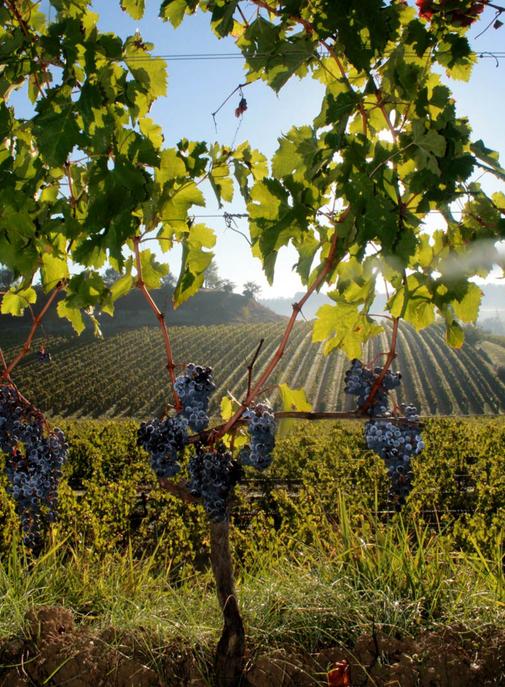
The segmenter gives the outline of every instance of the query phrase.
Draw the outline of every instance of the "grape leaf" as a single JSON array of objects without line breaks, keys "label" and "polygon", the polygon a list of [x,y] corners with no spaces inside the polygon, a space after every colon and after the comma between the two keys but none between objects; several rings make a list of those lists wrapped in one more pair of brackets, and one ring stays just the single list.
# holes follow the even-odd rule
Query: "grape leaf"
[{"label": "grape leaf", "polygon": [[125,295],[130,292],[134,285],[134,281],[131,274],[126,274],[121,277],[110,286],[112,301],[114,302]]},{"label": "grape leaf", "polygon": [[361,358],[362,344],[370,338],[383,331],[382,327],[376,324],[371,318],[359,311],[356,305],[340,302],[335,305],[323,305],[317,310],[313,333],[313,342],[325,341],[324,350],[325,355],[329,354],[334,348],[342,348],[349,358]]},{"label": "grape leaf", "polygon": [[28,305],[36,302],[37,298],[35,290],[31,287],[19,290],[11,290],[4,294],[1,303],[0,310],[1,314],[9,314],[15,316],[22,316]]},{"label": "grape leaf", "polygon": [[145,285],[149,289],[160,288],[163,277],[168,273],[168,266],[157,261],[152,253],[149,249],[147,249],[140,252],[140,257],[142,272],[142,279]]},{"label": "grape leaf", "polygon": [[181,23],[184,18],[186,12],[194,11],[198,0],[191,2],[188,0],[165,0],[161,3],[160,12],[160,17],[165,21],[170,21],[173,27],[177,28]]},{"label": "grape leaf", "polygon": [[145,6],[144,0],[121,0],[121,3],[120,3],[122,10],[128,12],[133,19],[140,19],[143,17]]},{"label": "grape leaf", "polygon": [[466,293],[461,300],[454,300],[450,302],[457,318],[466,323],[475,322],[477,318],[483,293],[481,289],[474,283],[469,283]]},{"label": "grape leaf", "polygon": [[283,383],[278,385],[282,401],[284,411],[312,411],[312,405],[307,401],[305,390],[303,389],[292,389],[287,384]]},{"label": "grape leaf", "polygon": [[66,300],[60,300],[57,306],[57,312],[60,317],[68,320],[77,334],[80,335],[84,331],[85,327],[81,311],[78,307],[71,307]]},{"label": "grape leaf", "polygon": [[228,420],[233,416],[233,406],[232,402],[230,398],[225,396],[221,399],[220,408],[221,416],[222,420],[226,422]]},{"label": "grape leaf", "polygon": [[452,322],[451,324],[447,324],[446,329],[446,338],[447,342],[451,347],[456,348],[461,348],[464,342],[464,331],[462,327],[456,322]]}]

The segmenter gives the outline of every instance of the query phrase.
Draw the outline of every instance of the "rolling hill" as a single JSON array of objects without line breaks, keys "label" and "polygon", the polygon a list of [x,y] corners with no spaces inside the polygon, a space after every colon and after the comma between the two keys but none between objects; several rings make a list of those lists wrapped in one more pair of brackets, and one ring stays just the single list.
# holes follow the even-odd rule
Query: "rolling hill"
[{"label": "rolling hill", "polygon": [[[167,384],[166,364],[161,334],[156,327],[144,327],[117,333],[103,339],[96,339],[89,336],[49,336],[46,344],[52,355],[52,363],[40,364],[35,353],[29,354],[15,371],[15,380],[24,394],[44,410],[56,415],[99,417],[127,416],[144,417],[159,413],[170,399]],[[483,339],[474,334],[461,350],[450,349],[444,341],[442,327],[433,326],[417,334],[409,325],[403,324],[400,329],[397,368],[403,373],[403,383],[398,395],[398,402],[414,402],[424,414],[492,414],[505,412],[505,380],[497,374],[505,359],[505,341],[497,337]],[[171,333],[176,363],[182,366],[191,361],[212,365],[218,387],[216,400],[228,391],[240,400],[246,390],[247,366],[261,337],[266,339],[255,367],[256,375],[275,350],[283,329],[283,322],[263,323],[173,327]],[[344,373],[350,363],[342,353],[334,351],[326,358],[322,353],[322,345],[311,343],[311,326],[300,322],[295,327],[288,347],[272,379],[272,385],[283,381],[295,388],[304,387],[315,409],[326,411],[352,408],[352,399],[344,394]],[[388,347],[388,337],[385,333],[365,347],[363,359],[371,361]],[[9,359],[15,352],[15,345],[3,349]],[[274,387],[269,393],[275,401],[276,392]]]}]

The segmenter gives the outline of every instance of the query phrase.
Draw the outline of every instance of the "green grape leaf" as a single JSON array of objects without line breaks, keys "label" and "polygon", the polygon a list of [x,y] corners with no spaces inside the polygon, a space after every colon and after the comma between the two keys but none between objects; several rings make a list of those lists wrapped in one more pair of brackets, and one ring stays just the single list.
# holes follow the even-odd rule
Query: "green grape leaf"
[{"label": "green grape leaf", "polygon": [[457,318],[462,321],[468,323],[475,322],[477,318],[483,294],[482,290],[475,283],[469,283],[466,293],[461,300],[451,300],[451,305]]},{"label": "green grape leaf", "polygon": [[160,12],[160,17],[165,21],[169,21],[175,29],[182,23],[186,12],[193,12],[198,0],[191,2],[188,0],[165,0],[161,3]]},{"label": "green grape leaf", "polygon": [[157,261],[149,248],[140,252],[140,257],[142,272],[142,278],[143,282],[148,289],[155,289],[160,287],[164,276],[168,275],[168,266]]},{"label": "green grape leaf", "polygon": [[57,286],[59,282],[69,277],[69,271],[66,256],[56,253],[43,253],[42,258],[41,275],[43,288],[46,293],[50,291]]},{"label": "green grape leaf", "polygon": [[155,148],[160,148],[163,143],[163,134],[162,127],[154,122],[150,117],[144,116],[139,119],[139,126],[140,130],[151,142]]},{"label": "green grape leaf", "polygon": [[202,192],[193,180],[175,190],[166,190],[167,199],[160,202],[161,219],[169,223],[174,222],[186,222],[189,209],[194,205],[201,206],[205,206],[205,200]]},{"label": "green grape leaf", "polygon": [[229,170],[226,164],[214,166],[209,174],[209,180],[218,201],[219,207],[222,208],[222,200],[230,203],[233,199],[233,191],[234,193],[233,181],[229,174]]},{"label": "green grape leaf", "polygon": [[313,342],[320,342],[325,341],[324,352],[326,356],[335,348],[342,348],[349,358],[361,358],[362,346],[367,340],[384,330],[365,314],[359,311],[356,305],[343,302],[339,302],[335,305],[323,305],[317,310],[313,331]]},{"label": "green grape leaf", "polygon": [[60,317],[68,320],[71,324],[75,332],[79,335],[85,330],[85,326],[80,308],[70,306],[66,300],[60,300],[57,306],[57,312]]},{"label": "green grape leaf", "polygon": [[215,3],[212,9],[212,18],[211,25],[217,36],[224,37],[231,33],[234,25],[234,14],[238,4],[239,0],[229,0],[226,3],[220,2]]},{"label": "green grape leaf", "polygon": [[283,383],[278,385],[282,401],[283,410],[288,411],[295,411],[308,412],[312,411],[312,406],[308,401],[306,397],[306,393],[304,389],[291,389],[287,384]]},{"label": "green grape leaf", "polygon": [[61,99],[61,103],[56,99],[45,99],[39,102],[37,106],[39,114],[33,119],[34,133],[40,153],[48,163],[56,167],[64,164],[73,148],[81,143],[81,133],[74,110],[74,102]]},{"label": "green grape leaf", "polygon": [[472,152],[476,157],[487,165],[492,173],[499,178],[505,181],[505,169],[499,164],[499,154],[496,152],[486,147],[482,140],[479,140],[469,145]]},{"label": "green grape leaf", "polygon": [[270,22],[260,15],[248,26],[237,42],[246,59],[249,70],[248,76],[249,80],[260,78],[266,81],[274,91],[278,92],[293,75],[304,76],[307,72],[307,63],[314,59],[317,45],[304,31],[279,40],[282,27]]},{"label": "green grape leaf", "polygon": [[462,327],[456,322],[447,323],[446,330],[446,340],[449,345],[454,348],[461,348],[464,342],[464,331]]},{"label": "green grape leaf", "polygon": [[12,289],[4,294],[1,302],[0,313],[3,314],[9,314],[15,316],[22,316],[28,305],[35,303],[37,299],[37,295],[35,291],[31,286],[30,288],[22,289],[17,291]]},{"label": "green grape leaf", "polygon": [[200,289],[203,284],[205,276],[205,271],[211,263],[214,254],[203,249],[212,247],[215,243],[215,234],[212,229],[203,224],[196,224],[188,228],[182,238],[183,250],[182,255],[180,275],[173,296],[174,309],[192,296]]},{"label": "green grape leaf", "polygon": [[162,186],[168,182],[171,182],[178,179],[185,179],[187,175],[186,167],[182,158],[177,154],[177,150],[173,148],[169,148],[161,151],[159,167],[160,168],[156,169],[155,176],[156,181]]},{"label": "green grape leaf", "polygon": [[225,422],[231,418],[234,414],[232,401],[229,397],[225,396],[221,399],[220,407],[221,419]]},{"label": "green grape leaf", "polygon": [[472,50],[466,37],[453,33],[445,36],[443,40],[439,42],[436,53],[436,58],[439,63],[446,68],[447,74],[452,78],[467,81],[469,80],[474,65],[477,61],[477,55]]},{"label": "green grape leaf", "polygon": [[114,302],[120,298],[126,295],[130,292],[134,285],[134,280],[131,274],[125,274],[112,284],[110,288],[112,300]]},{"label": "green grape leaf", "polygon": [[166,95],[167,89],[167,79],[166,64],[165,59],[154,57],[149,53],[145,44],[139,42],[137,37],[129,37],[125,44],[125,49],[124,60],[130,71],[133,76],[151,100],[152,101],[159,97]]},{"label": "green grape leaf", "polygon": [[134,19],[140,19],[144,16],[145,4],[144,0],[121,0],[120,4],[123,11],[125,11]]}]

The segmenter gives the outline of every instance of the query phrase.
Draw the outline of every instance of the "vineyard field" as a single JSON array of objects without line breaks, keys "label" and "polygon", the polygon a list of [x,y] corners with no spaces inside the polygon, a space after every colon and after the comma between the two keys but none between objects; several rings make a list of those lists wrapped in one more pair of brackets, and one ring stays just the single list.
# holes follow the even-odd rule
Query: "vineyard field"
[{"label": "vineyard field", "polygon": [[[127,416],[140,418],[159,413],[170,400],[167,384],[166,361],[161,334],[155,326],[130,330],[104,338],[55,336],[36,340],[32,351],[16,369],[14,380],[25,395],[45,411],[57,416],[91,417],[116,417]],[[396,369],[400,370],[404,379],[396,401],[416,403],[423,414],[459,415],[494,414],[505,411],[505,384],[496,374],[501,361],[493,352],[505,351],[498,343],[472,337],[460,350],[447,347],[442,327],[434,326],[417,333],[410,325],[402,324],[400,331]],[[284,324],[275,323],[173,327],[171,331],[175,360],[180,369],[191,361],[213,366],[217,385],[216,400],[228,392],[238,399],[244,395],[247,382],[247,363],[252,357],[260,339],[265,340],[253,372],[258,374],[270,358],[280,339]],[[285,353],[271,379],[268,395],[275,402],[277,394],[275,385],[284,381],[294,388],[304,388],[315,410],[324,411],[344,410],[353,408],[353,399],[344,394],[344,373],[349,363],[342,351],[334,351],[327,357],[323,355],[323,345],[311,341],[311,325],[299,322],[295,328]],[[379,360],[388,347],[388,324],[384,333],[366,345],[363,356],[366,361]],[[38,363],[36,350],[43,341],[52,355],[52,363]],[[13,342],[3,349],[9,359],[15,354],[17,347]],[[216,402],[211,410],[217,413]]]}]

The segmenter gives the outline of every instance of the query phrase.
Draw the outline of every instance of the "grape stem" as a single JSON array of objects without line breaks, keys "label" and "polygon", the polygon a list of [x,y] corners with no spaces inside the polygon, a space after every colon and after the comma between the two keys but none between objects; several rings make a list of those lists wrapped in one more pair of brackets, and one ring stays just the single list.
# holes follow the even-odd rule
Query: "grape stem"
[{"label": "grape stem", "polygon": [[137,236],[133,239],[137,273],[137,279],[136,286],[142,293],[157,319],[163,336],[167,361],[167,367],[176,411],[179,412],[182,408],[181,402],[175,390],[175,383],[176,379],[175,372],[175,367],[170,338],[164,315],[159,309],[146,286],[143,280],[142,269],[139,246],[141,238]]},{"label": "grape stem", "polygon": [[[258,380],[248,392],[246,397],[241,406],[229,420],[223,425],[217,429],[216,438],[219,438],[230,431],[233,427],[240,419],[245,410],[262,390],[265,384],[282,357],[298,315],[306,302],[313,293],[320,288],[334,267],[334,263],[337,251],[338,241],[338,235],[336,229],[333,235],[329,252],[317,277],[300,300],[292,305],[293,312],[288,322],[282,338],[272,358],[260,376]],[[341,214],[337,223],[341,223],[346,219],[350,212],[350,206]]]},{"label": "grape stem", "polygon": [[21,350],[9,365],[4,365],[4,370],[1,379],[4,380],[10,380],[11,374],[13,370],[22,359],[23,359],[30,349],[33,338],[43,318],[51,306],[56,297],[63,287],[65,282],[59,282],[49,297],[46,303],[38,315],[33,318],[32,326],[25,342]]},{"label": "grape stem", "polygon": [[[49,84],[49,80],[46,67],[41,60],[35,49],[37,38],[31,34],[27,23],[23,18],[16,4],[16,0],[6,0],[7,7],[17,22],[23,33],[30,43],[32,44],[34,53],[38,60],[39,66],[41,67],[47,87]],[[33,75],[36,87],[41,97],[45,95],[37,75],[35,72]]]},{"label": "grape stem", "polygon": [[161,487],[173,495],[187,503],[193,504],[197,504],[201,502],[199,498],[192,495],[186,485],[182,482],[177,483],[167,478],[159,478],[158,482]]},{"label": "grape stem", "polygon": [[376,395],[380,388],[383,381],[393,362],[396,357],[396,350],[399,325],[399,318],[395,317],[393,320],[392,336],[390,349],[387,355],[383,368],[374,383],[367,399],[360,409],[364,414],[374,401]]},{"label": "grape stem", "polygon": [[248,376],[247,393],[249,395],[252,385],[252,378],[253,368],[259,354],[264,343],[264,338],[261,338],[258,346],[251,361],[247,367],[248,372]]}]

